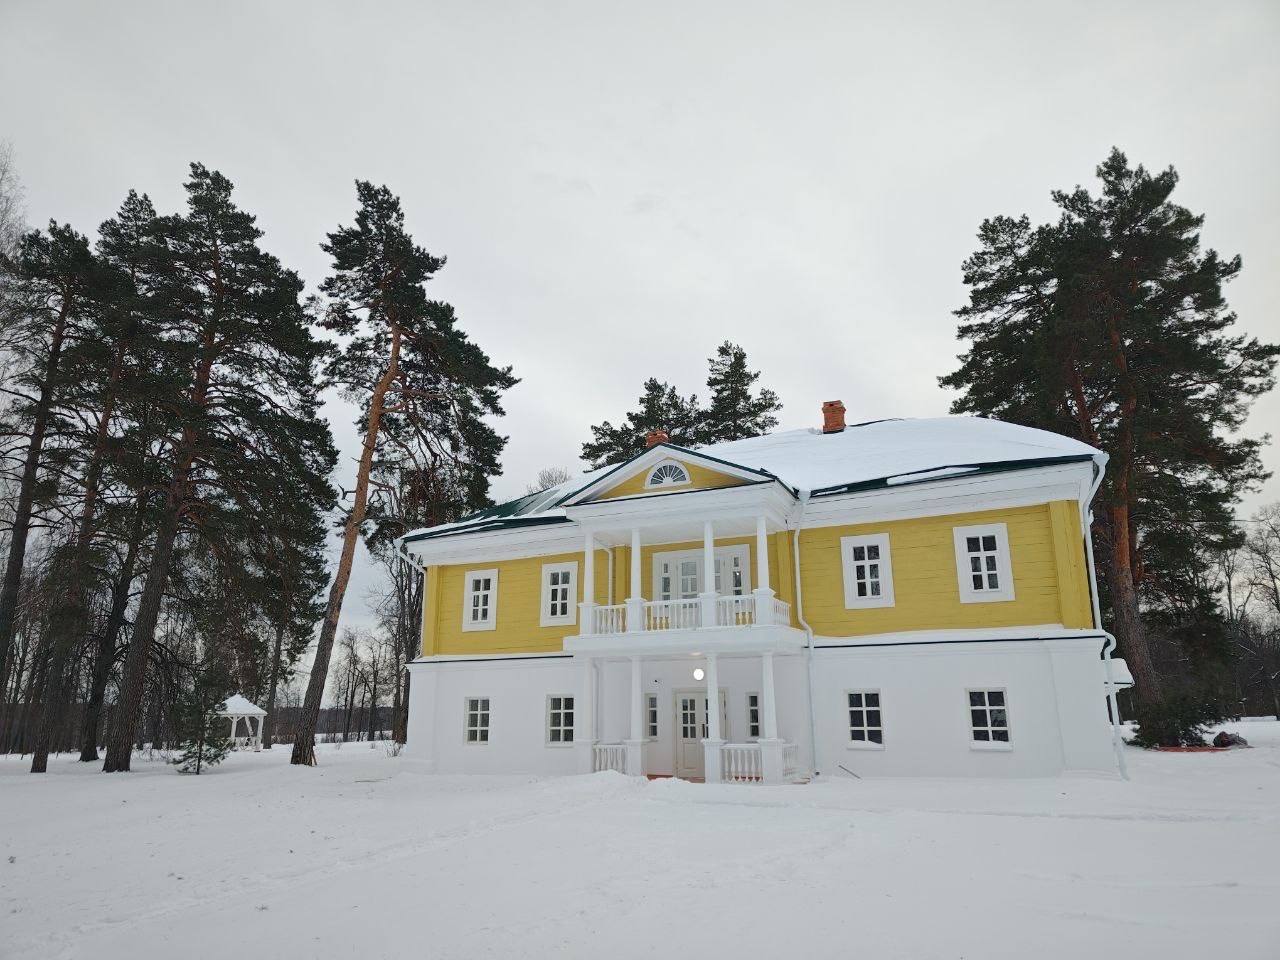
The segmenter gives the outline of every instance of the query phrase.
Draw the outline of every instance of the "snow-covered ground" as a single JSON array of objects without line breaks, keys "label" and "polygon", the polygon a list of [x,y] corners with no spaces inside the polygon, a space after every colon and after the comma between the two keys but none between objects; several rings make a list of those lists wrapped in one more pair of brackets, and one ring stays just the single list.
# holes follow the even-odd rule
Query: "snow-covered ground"
[{"label": "snow-covered ground", "polygon": [[1156,754],[1128,748],[1131,781],[1085,780],[976,781],[827,779],[807,786],[708,786],[669,781],[636,782],[615,774],[558,779],[402,776],[382,744],[322,748],[320,768],[290,768],[287,749],[235,754],[206,777],[181,776],[160,762],[139,760],[130,775],[104,775],[65,756],[52,761],[47,777],[28,776],[24,759],[0,759],[0,958],[325,958],[706,957],[1028,958],[1127,957],[1272,960],[1280,953],[1280,723],[1233,724],[1257,749],[1211,754]]}]

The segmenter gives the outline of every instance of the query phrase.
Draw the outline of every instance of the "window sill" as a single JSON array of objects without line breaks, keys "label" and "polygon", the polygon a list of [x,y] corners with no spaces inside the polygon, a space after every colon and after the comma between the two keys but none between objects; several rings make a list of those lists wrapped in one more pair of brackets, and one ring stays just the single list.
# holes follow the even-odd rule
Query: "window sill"
[{"label": "window sill", "polygon": [[970,746],[970,750],[985,752],[1010,752],[1013,748],[1011,743],[1001,742],[993,742],[971,741]]},{"label": "window sill", "polygon": [[882,751],[885,749],[884,745],[870,742],[851,741],[846,744],[847,749],[853,750],[872,751]]},{"label": "window sill", "polygon": [[550,620],[544,620],[540,621],[540,626],[544,628],[563,627],[571,627],[576,626],[576,618],[572,619]]},{"label": "window sill", "polygon": [[496,629],[496,623],[491,622],[487,624],[479,625],[464,622],[462,628],[463,632],[479,632],[492,631]]},{"label": "window sill", "polygon": [[572,740],[567,742],[548,742],[543,745],[549,749],[563,749],[572,748],[576,745]]},{"label": "window sill", "polygon": [[1016,600],[1015,596],[1011,594],[982,595],[966,594],[962,593],[960,597],[961,603],[983,603],[1012,602]]}]

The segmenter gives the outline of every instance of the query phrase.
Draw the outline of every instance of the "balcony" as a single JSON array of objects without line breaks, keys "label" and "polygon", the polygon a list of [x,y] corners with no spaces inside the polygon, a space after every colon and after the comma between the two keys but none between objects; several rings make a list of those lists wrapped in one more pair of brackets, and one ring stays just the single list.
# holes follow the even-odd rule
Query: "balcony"
[{"label": "balcony", "polygon": [[[773,625],[788,626],[791,621],[791,605],[775,598],[752,595],[716,596],[709,605],[706,598],[637,602],[595,606],[587,604],[584,634],[604,636],[636,632],[644,633],[694,630],[706,627],[741,627]],[[709,606],[712,614],[706,617]]]}]

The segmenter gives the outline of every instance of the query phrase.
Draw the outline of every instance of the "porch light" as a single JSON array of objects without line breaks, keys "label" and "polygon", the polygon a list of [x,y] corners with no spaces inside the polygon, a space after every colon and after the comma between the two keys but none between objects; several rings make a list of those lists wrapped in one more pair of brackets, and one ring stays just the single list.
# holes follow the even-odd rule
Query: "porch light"
[{"label": "porch light", "polygon": [[704,680],[705,676],[705,671],[700,667],[693,669],[693,676],[696,681],[700,681]]}]

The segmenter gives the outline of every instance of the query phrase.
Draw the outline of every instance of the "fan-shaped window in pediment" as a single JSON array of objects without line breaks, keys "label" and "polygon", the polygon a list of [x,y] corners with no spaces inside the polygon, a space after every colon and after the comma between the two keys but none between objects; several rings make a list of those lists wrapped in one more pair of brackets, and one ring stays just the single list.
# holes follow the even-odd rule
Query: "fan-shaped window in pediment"
[{"label": "fan-shaped window in pediment", "polygon": [[657,488],[681,485],[690,483],[690,476],[684,466],[672,460],[664,460],[651,470],[645,482],[645,488]]}]

